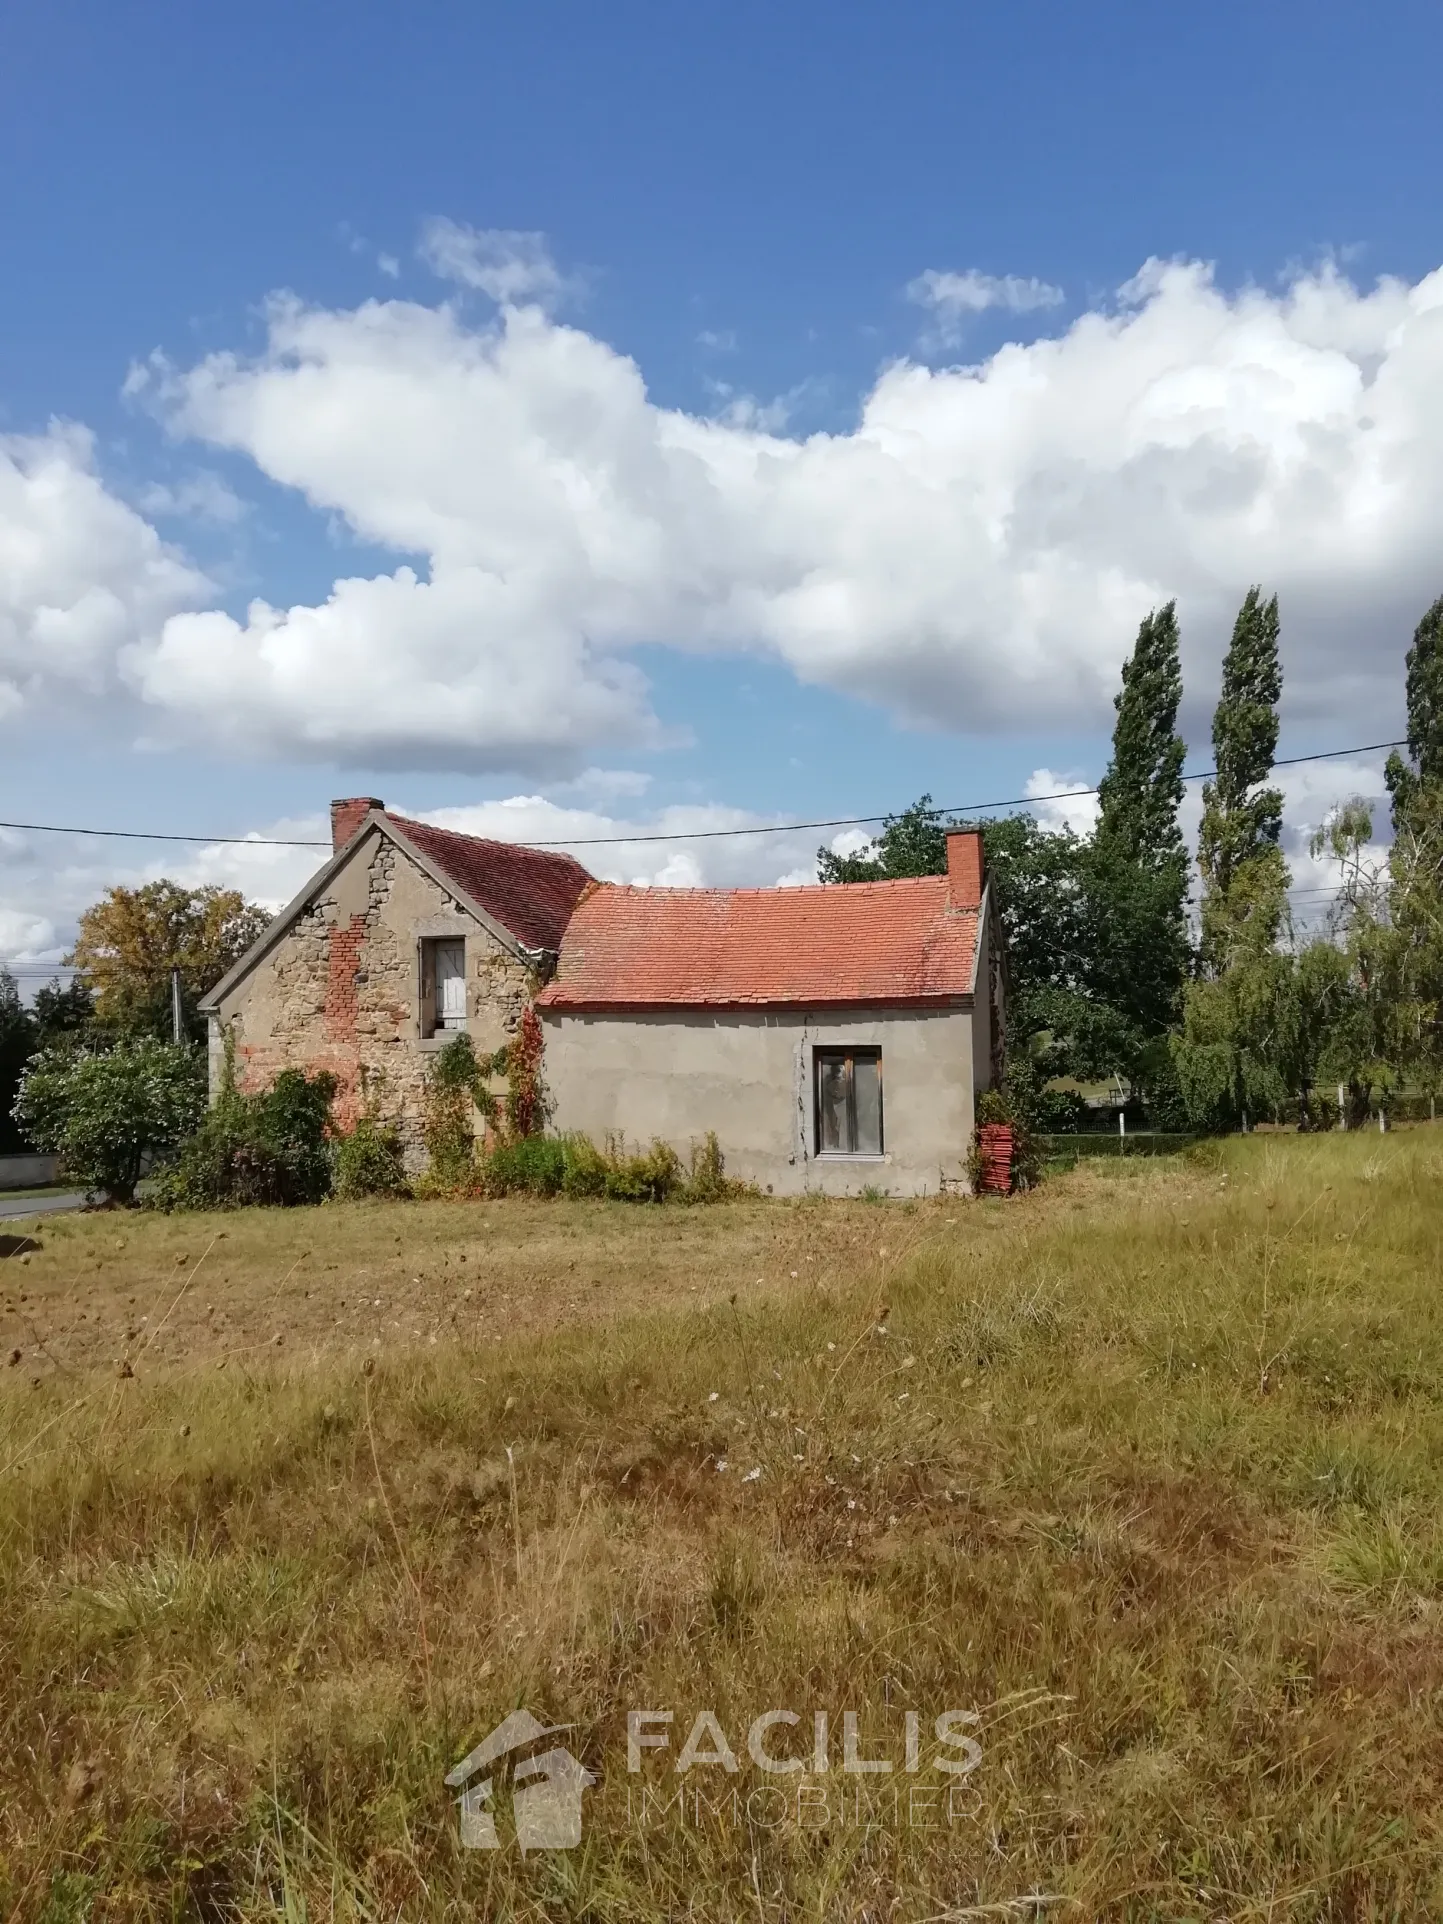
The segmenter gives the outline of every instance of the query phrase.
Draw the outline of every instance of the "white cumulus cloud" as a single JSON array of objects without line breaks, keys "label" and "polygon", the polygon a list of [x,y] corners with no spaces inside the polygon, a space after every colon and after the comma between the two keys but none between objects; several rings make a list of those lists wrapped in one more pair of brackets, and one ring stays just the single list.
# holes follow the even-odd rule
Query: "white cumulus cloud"
[{"label": "white cumulus cloud", "polygon": [[215,354],[183,370],[156,361],[131,377],[177,435],[233,452],[390,557],[380,572],[348,574],[313,604],[219,611],[194,572],[98,480],[86,437],[71,429],[7,448],[0,489],[0,669],[11,704],[47,678],[124,683],[152,713],[147,732],[264,754],[565,777],[608,746],[659,740],[634,648],[761,652],[809,682],[873,701],[907,724],[966,732],[1106,729],[1120,664],[1147,609],[1175,595],[1183,619],[1188,733],[1201,738],[1233,612],[1253,580],[1281,593],[1288,719],[1348,740],[1395,732],[1407,636],[1443,582],[1443,272],[1360,290],[1330,263],[1273,290],[1224,291],[1199,263],[1150,262],[1113,303],[969,367],[886,366],[844,430],[795,435],[780,414],[746,406],[717,417],[656,405],[635,362],[541,304],[555,284],[545,249],[452,226],[427,230],[431,253],[497,296],[499,313],[477,324],[453,305],[379,299],[345,310],[276,298],[258,355]]},{"label": "white cumulus cloud", "polygon": [[936,370],[904,361],[883,370],[850,430],[795,438],[757,421],[707,418],[655,405],[634,362],[592,336],[523,306],[475,328],[452,310],[392,300],[336,312],[278,300],[259,358],[218,355],[165,377],[163,403],[177,432],[249,455],[264,473],[422,567],[338,588],[321,609],[254,612],[247,624],[179,619],[132,664],[139,688],[195,730],[237,728],[286,750],[558,768],[586,742],[646,736],[645,691],[623,663],[635,644],[772,653],[802,678],[874,700],[908,722],[961,730],[1106,725],[1119,666],[1148,607],[1177,595],[1184,624],[1188,686],[1200,719],[1236,603],[1254,579],[1282,594],[1290,715],[1353,725],[1396,712],[1400,654],[1418,610],[1435,594],[1443,536],[1443,273],[1360,292],[1329,265],[1281,291],[1224,293],[1202,265],[1162,263],[1138,276],[1117,312],[1089,312],[1056,337],[1005,347],[977,367]]},{"label": "white cumulus cloud", "polygon": [[1024,786],[1024,795],[1036,803],[1031,812],[1042,827],[1050,832],[1058,832],[1065,828],[1082,837],[1089,837],[1096,825],[1100,806],[1095,790],[1088,793],[1088,776],[1074,771],[1063,775],[1044,767],[1033,771]]},{"label": "white cumulus cloud", "polygon": [[422,260],[440,277],[481,292],[498,303],[534,302],[546,306],[570,293],[572,285],[557,268],[543,234],[516,230],[476,229],[445,217],[433,217],[424,224],[418,251]]},{"label": "white cumulus cloud", "polygon": [[55,423],[42,435],[0,437],[0,719],[34,701],[103,697],[115,687],[118,657],[132,642],[157,635],[167,614],[209,592],[210,583],[157,535],[149,523],[105,488],[95,470],[93,438],[78,425]]},{"label": "white cumulus cloud", "polygon": [[905,289],[910,300],[932,313],[937,336],[944,345],[959,341],[967,318],[997,308],[1012,313],[1026,313],[1058,307],[1066,300],[1063,290],[1036,277],[998,276],[972,269],[962,272],[928,269],[911,281]]}]

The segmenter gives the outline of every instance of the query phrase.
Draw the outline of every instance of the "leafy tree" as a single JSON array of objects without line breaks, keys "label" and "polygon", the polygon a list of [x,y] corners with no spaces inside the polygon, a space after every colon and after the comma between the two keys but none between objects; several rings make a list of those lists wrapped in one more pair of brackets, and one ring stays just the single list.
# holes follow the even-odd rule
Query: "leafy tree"
[{"label": "leafy tree", "polygon": [[198,1039],[202,1033],[195,1006],[262,932],[270,917],[235,891],[211,886],[192,890],[165,879],[135,889],[114,887],[81,917],[77,941],[68,961],[77,968],[79,980],[94,993],[96,1021],[119,1035],[171,1035],[171,970],[179,968],[185,1028]]},{"label": "leafy tree", "polygon": [[45,1048],[66,1038],[77,1044],[90,1032],[94,1019],[94,998],[87,984],[78,977],[63,985],[58,978],[40,988],[35,998],[34,1011],[37,1048]]},{"label": "leafy tree", "polygon": [[1356,990],[1346,954],[1333,942],[1322,938],[1305,945],[1294,959],[1288,1024],[1281,1064],[1284,1083],[1298,1105],[1300,1128],[1328,1127],[1335,1112],[1329,1085],[1338,1081],[1340,1055],[1347,1056],[1346,1043],[1340,1051],[1340,1043],[1354,1027]]},{"label": "leafy tree", "polygon": [[1175,729],[1182,688],[1175,603],[1169,603],[1143,620],[1117,696],[1112,758],[1099,789],[1100,816],[1085,864],[1090,923],[1087,944],[1091,996],[1124,1017],[1141,1045],[1167,1030],[1175,1018],[1189,956],[1185,911],[1189,863],[1179,823],[1184,745]]},{"label": "leafy tree", "polygon": [[14,977],[6,970],[0,969],[0,1153],[17,1153],[28,1147],[12,1113],[23,1071],[36,1045],[36,1026],[34,1018],[21,1001]]},{"label": "leafy tree", "polygon": [[106,1053],[78,1052],[62,1043],[42,1052],[30,1062],[21,1084],[14,1112],[29,1138],[44,1150],[61,1154],[72,1177],[122,1203],[131,1202],[147,1159],[175,1146],[192,1131],[206,1106],[205,1071],[201,1053],[188,1045],[164,1044],[150,1037],[122,1042]]},{"label": "leafy tree", "polygon": [[[1256,863],[1233,878],[1239,919],[1252,928],[1255,939],[1235,944],[1219,974],[1190,982],[1185,990],[1181,1032],[1173,1038],[1172,1049],[1178,1080],[1190,1118],[1203,1127],[1229,1127],[1261,1114],[1276,1113],[1291,1092],[1286,1072],[1295,1029],[1294,963],[1263,933],[1277,912],[1270,866]],[[1252,883],[1266,892],[1262,901],[1251,900]]]},{"label": "leafy tree", "polygon": [[1394,837],[1389,863],[1389,919],[1392,937],[1394,1040],[1399,1069],[1431,1094],[1443,1083],[1443,600],[1441,596],[1420,620],[1406,659],[1407,760],[1394,752],[1387,762],[1386,779],[1391,794]]},{"label": "leafy tree", "polygon": [[1240,608],[1225,661],[1212,733],[1217,773],[1206,786],[1198,855],[1202,882],[1202,978],[1185,985],[1181,1033],[1174,1039],[1173,1055],[1184,1100],[1193,1120],[1209,1127],[1235,1124],[1261,1112],[1277,1111],[1288,1094],[1297,1016],[1293,963],[1276,946],[1287,920],[1288,871],[1281,852],[1282,796],[1264,785],[1272,769],[1278,730],[1277,706],[1282,688],[1277,600],[1252,587]]},{"label": "leafy tree", "polygon": [[926,794],[899,815],[887,817],[880,833],[868,848],[852,855],[839,855],[823,847],[817,850],[817,870],[821,883],[830,884],[902,879],[944,874],[947,868],[946,839],[948,828],[959,824],[934,806],[931,794]]},{"label": "leafy tree", "polygon": [[1175,729],[1182,691],[1179,635],[1174,601],[1144,618],[1133,651],[1122,670],[1122,686],[1113,703],[1116,711],[1112,761],[1099,787],[1100,812],[1095,842],[1148,869],[1168,868],[1186,857],[1177,814],[1183,795],[1182,770],[1185,748]]},{"label": "leafy tree", "polygon": [[1407,815],[1421,788],[1443,783],[1443,596],[1426,611],[1417,627],[1406,660],[1407,762],[1394,751],[1386,764],[1386,781],[1392,798],[1395,832]]},{"label": "leafy tree", "polygon": [[1081,995],[1089,980],[1084,872],[1085,845],[1069,829],[1047,830],[1025,813],[981,823],[987,865],[995,890],[1006,947],[1009,986],[1019,1020],[1037,1028],[1044,1023],[1032,1019],[1055,1007],[1055,997]]},{"label": "leafy tree", "polygon": [[974,823],[945,816],[927,795],[887,823],[869,850],[843,857],[821,848],[817,853],[818,873],[824,883],[892,880],[946,873],[946,840],[949,829],[972,827],[982,830],[988,874],[1006,942],[1009,997],[1015,1019],[1026,1022],[1038,999],[1052,992],[1077,992],[1087,977],[1085,906],[1082,882],[1083,844],[1069,830],[1047,831],[1026,813]]},{"label": "leafy tree", "polygon": [[1393,1051],[1401,1073],[1426,1092],[1435,1095],[1443,1079],[1443,782],[1418,782],[1395,823],[1395,836],[1388,860],[1388,929],[1383,944],[1389,966],[1387,993],[1391,1002]]},{"label": "leafy tree", "polygon": [[[1281,858],[1282,796],[1276,788],[1263,787],[1272,771],[1279,728],[1277,708],[1282,692],[1277,597],[1262,601],[1260,588],[1251,587],[1239,612],[1223,667],[1222,686],[1211,729],[1217,774],[1204,787],[1198,860],[1202,881],[1202,946],[1204,962],[1213,975],[1224,971],[1238,942],[1251,949],[1277,941],[1286,900],[1286,870]],[[1274,871],[1265,881],[1257,872],[1260,866]],[[1260,914],[1264,926],[1252,926]]]},{"label": "leafy tree", "polygon": [[1346,961],[1350,991],[1337,1008],[1323,1056],[1326,1074],[1344,1087],[1349,1123],[1362,1123],[1376,1103],[1383,1103],[1398,1084],[1398,945],[1392,921],[1388,866],[1370,856],[1373,830],[1372,808],[1358,797],[1338,807],[1309,844],[1314,858],[1330,855],[1342,874],[1339,895],[1330,916],[1332,934]]}]

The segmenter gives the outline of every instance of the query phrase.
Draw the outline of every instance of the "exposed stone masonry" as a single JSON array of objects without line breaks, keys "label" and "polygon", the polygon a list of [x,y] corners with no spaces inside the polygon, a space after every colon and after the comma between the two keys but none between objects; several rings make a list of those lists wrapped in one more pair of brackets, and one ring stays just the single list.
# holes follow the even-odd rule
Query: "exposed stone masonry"
[{"label": "exposed stone masonry", "polygon": [[514,1032],[535,986],[531,971],[386,838],[367,840],[331,881],[327,895],[306,910],[220,1014],[236,1026],[238,1070],[243,1088],[264,1087],[284,1067],[331,1071],[340,1083],[334,1109],[341,1127],[349,1127],[370,1102],[399,1128],[412,1161],[420,1152],[426,1067],[434,1047],[420,1037],[420,943],[447,927],[466,940],[468,1025],[479,1053],[491,1053]]}]

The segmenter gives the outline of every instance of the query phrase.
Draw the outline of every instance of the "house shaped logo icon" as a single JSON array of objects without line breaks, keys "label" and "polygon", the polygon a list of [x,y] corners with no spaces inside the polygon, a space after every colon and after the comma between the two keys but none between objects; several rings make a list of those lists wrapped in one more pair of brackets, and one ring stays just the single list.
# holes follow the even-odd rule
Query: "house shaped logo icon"
[{"label": "house shaped logo icon", "polygon": [[459,1800],[462,1848],[500,1849],[495,1794],[509,1767],[512,1811],[517,1843],[522,1851],[572,1849],[581,1841],[583,1791],[598,1781],[563,1745],[537,1747],[570,1727],[543,1725],[524,1708],[511,1714],[445,1776],[446,1785],[462,1792]]}]

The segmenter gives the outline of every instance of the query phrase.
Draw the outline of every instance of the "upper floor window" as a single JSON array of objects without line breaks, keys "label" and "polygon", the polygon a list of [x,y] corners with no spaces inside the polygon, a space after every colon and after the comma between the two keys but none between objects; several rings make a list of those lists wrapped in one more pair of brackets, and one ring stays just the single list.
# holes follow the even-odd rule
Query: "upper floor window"
[{"label": "upper floor window", "polygon": [[423,945],[423,1008],[426,1019],[422,1025],[428,1035],[466,1030],[467,1012],[465,977],[465,941],[460,937],[430,940]]},{"label": "upper floor window", "polygon": [[817,1154],[880,1156],[883,1151],[882,1084],[881,1050],[877,1047],[821,1048],[814,1051],[815,1097],[815,1137]]}]

